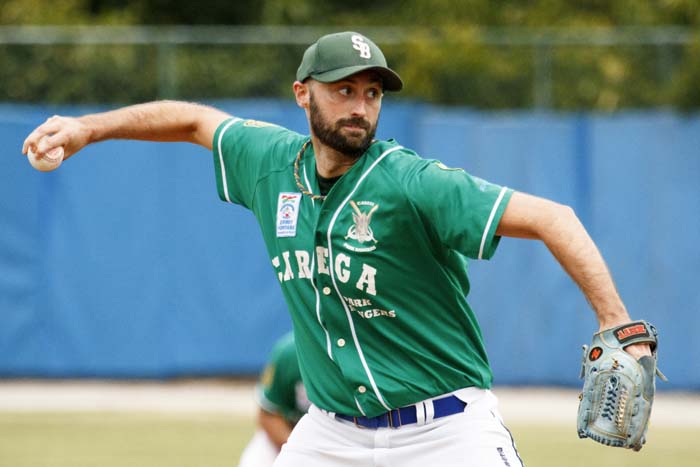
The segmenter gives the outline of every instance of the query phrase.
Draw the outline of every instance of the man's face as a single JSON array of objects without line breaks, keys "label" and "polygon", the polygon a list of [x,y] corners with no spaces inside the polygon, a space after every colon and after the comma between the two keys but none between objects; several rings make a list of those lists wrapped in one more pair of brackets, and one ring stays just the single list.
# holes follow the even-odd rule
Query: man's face
[{"label": "man's face", "polygon": [[322,143],[349,157],[358,158],[365,152],[370,145],[375,135],[381,106],[382,90],[382,83],[374,73],[366,72],[353,75],[343,80],[332,83],[322,83],[317,81],[310,83],[309,106],[310,127],[313,133]]}]

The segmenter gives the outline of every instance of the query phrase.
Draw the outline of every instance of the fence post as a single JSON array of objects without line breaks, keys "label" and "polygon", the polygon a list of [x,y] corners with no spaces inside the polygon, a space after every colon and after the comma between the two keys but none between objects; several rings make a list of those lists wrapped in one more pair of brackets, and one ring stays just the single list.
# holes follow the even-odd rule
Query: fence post
[{"label": "fence post", "polygon": [[177,63],[176,56],[177,52],[176,48],[172,43],[166,42],[160,42],[157,46],[157,62],[158,84],[158,95],[160,99],[173,99],[177,97]]},{"label": "fence post", "polygon": [[538,40],[534,48],[534,82],[533,86],[534,102],[534,106],[538,109],[546,109],[552,107],[552,87],[551,64],[551,47],[545,40]]}]

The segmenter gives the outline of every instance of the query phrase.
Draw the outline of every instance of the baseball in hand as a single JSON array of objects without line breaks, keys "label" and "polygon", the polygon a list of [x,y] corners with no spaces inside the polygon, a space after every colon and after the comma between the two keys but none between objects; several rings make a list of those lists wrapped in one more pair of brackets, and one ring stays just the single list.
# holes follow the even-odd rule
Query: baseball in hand
[{"label": "baseball in hand", "polygon": [[62,163],[64,155],[64,150],[62,146],[58,146],[43,154],[36,154],[30,148],[28,151],[28,158],[31,165],[37,170],[44,172],[52,171],[58,168]]}]

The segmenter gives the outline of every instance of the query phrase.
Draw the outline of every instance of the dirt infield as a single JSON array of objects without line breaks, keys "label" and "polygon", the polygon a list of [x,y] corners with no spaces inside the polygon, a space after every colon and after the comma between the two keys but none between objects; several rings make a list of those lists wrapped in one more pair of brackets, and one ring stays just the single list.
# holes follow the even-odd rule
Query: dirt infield
[{"label": "dirt infield", "polygon": [[[5,380],[0,382],[0,411],[15,412],[74,412],[78,411],[111,412],[216,413],[249,416],[255,415],[254,382],[249,380],[218,381],[205,380],[166,382],[59,381]],[[493,392],[499,397],[502,415],[508,423],[527,422],[531,424],[574,424],[578,403],[578,390],[554,388],[526,388],[496,387]],[[700,427],[700,393],[658,392],[654,407],[652,420],[654,424],[682,427]]]}]

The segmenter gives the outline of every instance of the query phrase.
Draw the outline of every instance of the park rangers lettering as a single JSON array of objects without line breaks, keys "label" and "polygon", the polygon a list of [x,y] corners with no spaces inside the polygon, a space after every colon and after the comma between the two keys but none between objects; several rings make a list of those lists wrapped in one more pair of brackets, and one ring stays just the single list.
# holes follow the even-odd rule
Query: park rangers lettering
[{"label": "park rangers lettering", "polygon": [[363,307],[372,307],[374,306],[371,300],[366,298],[359,298],[343,297],[352,312],[353,310],[356,314],[365,319],[371,319],[377,317],[382,317],[396,318],[396,310],[387,310],[375,308],[359,309]]},{"label": "park rangers lettering", "polygon": [[[292,252],[285,251],[272,259],[272,264],[277,272],[279,282],[285,282],[296,278],[303,279],[311,279],[312,275],[310,270],[311,258],[309,252],[302,250],[296,250]],[[377,295],[376,281],[377,269],[365,263],[362,263],[360,275],[355,280],[355,287],[359,290],[373,296]],[[338,281],[344,284],[353,280],[350,267],[353,260],[350,256],[340,253],[333,260],[333,271]],[[328,249],[318,245],[316,249],[316,266],[319,274],[330,275],[328,256]]]}]

